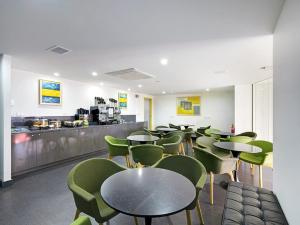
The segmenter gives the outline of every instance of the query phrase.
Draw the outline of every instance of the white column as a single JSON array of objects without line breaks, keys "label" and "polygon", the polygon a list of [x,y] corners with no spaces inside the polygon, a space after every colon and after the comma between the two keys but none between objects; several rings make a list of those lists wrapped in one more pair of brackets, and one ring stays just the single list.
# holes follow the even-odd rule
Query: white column
[{"label": "white column", "polygon": [[11,80],[11,57],[7,55],[0,54],[0,179],[3,183],[11,180],[11,113],[10,102]]}]

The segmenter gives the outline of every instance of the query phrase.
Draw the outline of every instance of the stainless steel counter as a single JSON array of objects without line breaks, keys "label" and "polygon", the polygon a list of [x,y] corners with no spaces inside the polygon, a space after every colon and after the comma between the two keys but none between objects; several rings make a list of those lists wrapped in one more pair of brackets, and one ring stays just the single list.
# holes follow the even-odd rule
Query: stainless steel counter
[{"label": "stainless steel counter", "polygon": [[107,125],[101,125],[85,127],[65,128],[46,130],[37,130],[28,132],[16,133],[12,133],[12,175],[15,176],[46,167],[50,165],[55,164],[87,155],[103,151],[105,150],[106,144],[104,140],[104,135],[111,135],[117,137],[126,137],[131,133],[138,130],[142,130],[144,126],[144,122],[138,122],[134,123],[130,123]]}]

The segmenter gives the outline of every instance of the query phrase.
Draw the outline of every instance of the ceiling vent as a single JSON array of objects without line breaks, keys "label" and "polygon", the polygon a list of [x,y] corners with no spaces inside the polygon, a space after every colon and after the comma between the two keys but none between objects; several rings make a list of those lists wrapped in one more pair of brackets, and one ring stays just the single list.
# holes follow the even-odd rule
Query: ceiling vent
[{"label": "ceiling vent", "polygon": [[154,76],[140,71],[134,68],[129,68],[127,69],[126,69],[115,71],[105,73],[106,75],[117,78],[125,80],[132,81],[146,79],[154,78]]},{"label": "ceiling vent", "polygon": [[61,46],[56,45],[54,46],[53,46],[47,49],[47,51],[48,51],[58,54],[62,55],[67,53],[71,51],[71,50],[65,48]]}]

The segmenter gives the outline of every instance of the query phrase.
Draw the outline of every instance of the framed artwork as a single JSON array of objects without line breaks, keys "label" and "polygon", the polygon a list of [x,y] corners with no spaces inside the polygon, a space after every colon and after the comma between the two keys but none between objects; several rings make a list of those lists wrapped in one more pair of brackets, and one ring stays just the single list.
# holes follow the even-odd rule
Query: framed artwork
[{"label": "framed artwork", "polygon": [[119,93],[118,96],[119,107],[125,109],[127,109],[128,102],[127,93]]},{"label": "framed artwork", "polygon": [[200,96],[187,96],[185,97],[177,97],[176,100],[176,111],[177,115],[192,116],[200,116],[200,107],[201,103],[200,100]]},{"label": "framed artwork", "polygon": [[45,80],[39,80],[39,103],[45,105],[61,105],[61,84],[60,82]]}]

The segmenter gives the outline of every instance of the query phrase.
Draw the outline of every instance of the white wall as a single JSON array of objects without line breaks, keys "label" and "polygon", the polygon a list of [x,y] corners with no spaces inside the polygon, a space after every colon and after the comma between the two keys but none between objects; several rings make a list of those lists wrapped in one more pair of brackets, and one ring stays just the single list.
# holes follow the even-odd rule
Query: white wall
[{"label": "white wall", "polygon": [[11,70],[11,57],[7,55],[0,54],[0,180],[4,182],[11,180],[11,130],[10,113],[11,115],[10,102]]},{"label": "white wall", "polygon": [[[84,108],[89,109],[90,106],[94,104],[94,97],[97,96],[105,98],[118,98],[118,92],[123,91],[116,89],[98,85],[94,85],[86,83],[50,76],[24,71],[14,69],[12,72],[12,92],[11,96],[12,100],[12,116],[68,116],[76,114],[76,108]],[[41,79],[48,79],[62,82],[62,106],[51,106],[39,105],[39,99],[38,80]],[[132,114],[137,115],[137,121],[144,121],[144,97],[147,95],[139,94],[139,98],[135,98],[135,93],[128,92],[128,110],[122,110],[122,114]]]},{"label": "white wall", "polygon": [[300,178],[299,180],[300,165],[299,161],[300,157],[300,134],[299,130],[300,124],[300,65],[299,61],[300,57],[300,47],[299,43],[300,39],[300,0],[287,0],[285,4],[274,34],[274,75],[273,80],[274,90],[274,184],[273,186],[289,222],[290,225],[300,225],[299,207],[300,197],[299,193],[300,187]]},{"label": "white wall", "polygon": [[[228,91],[213,91],[202,93],[194,94],[176,95],[167,95],[159,96],[155,97],[154,109],[155,115],[155,126],[162,125],[168,125],[169,123],[178,124],[185,123],[197,125],[193,128],[195,129],[204,126],[211,125],[213,127],[228,131],[234,121],[234,90],[230,90]],[[176,97],[189,96],[197,96],[197,95],[201,97],[201,116],[176,116]]]},{"label": "white wall", "polygon": [[260,140],[266,140],[272,142],[273,142],[273,79],[271,78],[266,80],[258,82],[253,84],[253,129],[257,134],[257,139]]},{"label": "white wall", "polygon": [[239,85],[235,86],[235,130],[236,134],[248,131],[252,131],[252,84],[248,84],[246,85]]}]

